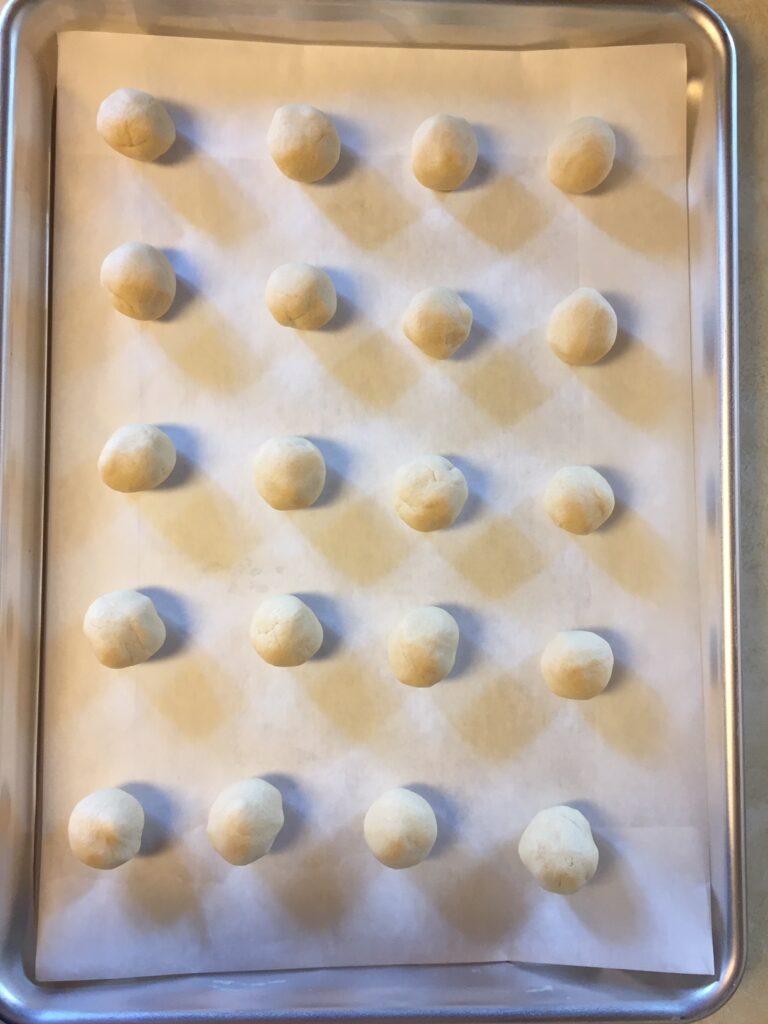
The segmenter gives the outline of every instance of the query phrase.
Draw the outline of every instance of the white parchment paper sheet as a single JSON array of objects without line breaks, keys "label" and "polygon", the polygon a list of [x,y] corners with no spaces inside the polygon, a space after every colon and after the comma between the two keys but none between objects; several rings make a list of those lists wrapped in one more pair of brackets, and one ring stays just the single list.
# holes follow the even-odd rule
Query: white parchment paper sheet
[{"label": "white parchment paper sheet", "polygon": [[[712,970],[708,880],[693,499],[685,165],[685,54],[678,46],[530,53],[335,48],[75,33],[60,37],[56,160],[51,429],[38,973],[42,979],[100,978],[177,972],[412,962],[520,960],[704,973]],[[601,845],[601,866],[593,884],[571,900],[542,894],[519,864],[515,844],[530,815],[559,801],[585,808]],[[204,829],[209,804],[224,785],[255,773],[274,779],[286,798],[287,824],[271,856],[248,868],[231,868],[210,851]],[[142,856],[114,873],[97,874],[78,863],[66,848],[66,818],[79,797],[104,785],[124,785],[141,798],[149,817]],[[150,592],[170,627],[168,648],[149,664],[117,673],[100,667],[80,632],[83,613],[95,596],[122,586]],[[461,652],[453,678],[426,692],[397,685],[387,668],[386,634],[407,607],[431,601],[451,609],[462,627]],[[419,786],[437,808],[441,834],[434,856],[413,871],[388,872],[366,852],[360,826],[371,799],[398,784]],[[169,251],[182,285],[172,316],[143,325],[115,314],[97,281],[103,255],[129,239],[143,239]],[[472,497],[457,527],[435,535],[414,534],[391,511],[389,481],[401,461],[432,451],[453,457],[469,479]],[[333,115],[345,144],[340,168],[324,183],[305,187],[281,177],[269,160],[264,136],[276,105],[307,99]],[[328,489],[318,507],[298,513],[275,513],[255,494],[249,462],[261,440],[285,432],[315,438],[330,465]],[[94,129],[100,99],[124,84],[147,89],[167,101],[181,130],[177,148],[155,165],[137,164],[109,150]],[[622,327],[615,353],[595,368],[571,370],[548,352],[542,333],[551,307],[578,285],[594,285],[614,301]],[[94,466],[102,444],[118,425],[139,420],[164,425],[180,447],[180,471],[158,492],[123,496],[102,486]],[[571,199],[551,188],[544,175],[545,150],[560,125],[579,114],[600,114],[617,127],[620,157],[608,183],[592,195]],[[445,109],[477,124],[483,157],[470,186],[448,196],[417,185],[407,165],[411,133],[422,118]],[[619,664],[607,694],[583,705],[555,699],[539,681],[537,656],[555,630],[596,628],[613,642]],[[323,656],[296,671],[270,668],[248,646],[248,623],[259,598],[273,590],[302,594],[327,627]],[[342,299],[332,328],[305,335],[276,326],[263,305],[264,282],[275,264],[302,259],[328,268]],[[574,461],[599,466],[615,486],[620,505],[610,526],[590,538],[573,538],[548,523],[539,498],[552,471]],[[431,363],[401,336],[398,321],[413,292],[436,282],[461,289],[476,312],[473,337],[456,359]]]}]

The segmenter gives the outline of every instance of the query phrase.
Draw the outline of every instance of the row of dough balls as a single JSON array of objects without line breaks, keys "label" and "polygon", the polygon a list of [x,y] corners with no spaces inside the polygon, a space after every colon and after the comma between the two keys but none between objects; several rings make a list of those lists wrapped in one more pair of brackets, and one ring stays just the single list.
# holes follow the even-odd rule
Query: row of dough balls
[{"label": "row of dough balls", "polygon": [[[561,805],[538,812],[520,837],[518,852],[523,863],[544,890],[563,895],[573,895],[594,876],[600,857],[587,818],[574,807]],[[230,864],[243,867],[268,855],[285,822],[281,792],[265,779],[253,778],[232,784],[221,792],[210,808],[206,832],[215,851]],[[80,861],[94,869],[115,869],[132,859],[140,850],[145,815],[139,800],[120,788],[104,788],[87,795],[73,808],[68,825],[69,848]],[[428,858],[438,836],[438,820],[428,800],[412,790],[400,787],[387,791],[371,804],[363,820],[363,836],[373,856],[386,867],[397,869],[411,868]]]},{"label": "row of dough balls", "polygon": [[[171,308],[176,292],[176,278],[173,268],[163,252],[144,242],[127,242],[108,254],[101,265],[100,280],[116,310],[126,316],[143,321],[159,319]],[[617,316],[609,301],[594,288],[580,287],[557,304],[548,321],[547,339],[553,353],[570,365],[593,365],[612,349],[617,336]],[[266,304],[273,317],[280,325],[306,331],[319,329],[331,322],[337,310],[337,294],[330,276],[320,268],[306,263],[292,262],[277,267],[268,278],[265,293]],[[402,330],[406,337],[425,354],[436,359],[447,359],[456,353],[469,337],[473,320],[472,309],[455,290],[442,286],[433,286],[418,292],[409,303],[402,320]]]},{"label": "row of dough balls", "polygon": [[[393,505],[401,520],[416,531],[430,532],[451,527],[461,514],[469,494],[468,482],[460,469],[443,456],[431,454],[418,457],[398,468],[393,481]],[[318,500],[325,486],[326,468],[322,453],[311,441],[298,435],[270,438],[259,447],[254,460],[254,478],[259,495],[274,509],[283,511],[309,508]],[[127,493],[153,489],[168,479],[175,465],[176,451],[172,440],[160,428],[147,424],[129,424],[118,429],[108,440],[99,456],[98,468],[102,481],[113,490]],[[581,535],[592,533],[605,523],[614,510],[615,500],[611,485],[597,470],[588,466],[571,466],[560,469],[551,479],[544,494],[544,508],[554,523],[565,531]]]},{"label": "row of dough balls", "polygon": [[[340,137],[333,121],[323,112],[307,104],[294,103],[281,106],[275,112],[266,137],[271,158],[284,175],[299,182],[312,183],[323,179],[336,167],[341,153]],[[165,106],[153,96],[140,90],[123,88],[113,93],[102,102],[97,115],[97,130],[113,149],[134,159],[151,162],[166,153],[174,143],[176,135],[174,123]],[[452,191],[464,184],[474,170],[478,156],[477,136],[471,124],[463,118],[447,114],[437,114],[426,119],[414,132],[411,149],[411,165],[414,176],[424,187],[439,191]],[[564,192],[578,194],[591,191],[604,182],[611,170],[615,159],[616,141],[612,127],[598,117],[580,117],[566,126],[549,147],[546,166],[550,181]]]},{"label": "row of dough balls", "polygon": [[[84,617],[83,630],[100,662],[108,668],[118,669],[140,664],[154,656],[166,641],[166,627],[151,598],[137,591],[126,589],[102,595],[90,605]],[[421,606],[410,610],[399,622],[389,636],[388,657],[393,674],[403,684],[414,687],[430,687],[447,677],[454,668],[460,637],[459,625],[451,614],[439,606]],[[267,596],[259,605],[252,618],[249,634],[252,645],[260,657],[270,665],[283,668],[299,666],[312,659],[321,648],[324,636],[322,624],[312,610],[297,596],[289,594]],[[598,634],[583,630],[569,630],[557,634],[545,647],[540,664],[543,677],[551,691],[560,697],[583,700],[593,698],[603,691],[610,681],[615,661],[610,644]]]}]

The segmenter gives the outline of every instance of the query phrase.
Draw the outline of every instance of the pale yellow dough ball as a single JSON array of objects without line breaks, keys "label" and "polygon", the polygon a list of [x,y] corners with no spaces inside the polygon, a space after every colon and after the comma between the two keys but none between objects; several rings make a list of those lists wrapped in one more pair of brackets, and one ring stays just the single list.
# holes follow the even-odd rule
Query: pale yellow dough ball
[{"label": "pale yellow dough ball", "polygon": [[599,851],[593,839],[589,822],[583,814],[574,808],[563,805],[541,811],[533,818],[520,839],[518,850],[522,862],[544,890],[562,895],[571,895],[579,891],[596,874],[599,858]]},{"label": "pale yellow dough ball", "polygon": [[282,796],[275,786],[257,777],[234,783],[223,790],[212,804],[208,817],[207,832],[211,844],[223,859],[234,865],[247,865],[268,854],[284,823]]},{"label": "pale yellow dough ball", "polygon": [[450,527],[460,515],[468,496],[468,486],[463,473],[447,459],[438,455],[426,455],[417,458],[399,468],[394,479],[394,506],[400,518],[413,529],[424,532]]},{"label": "pale yellow dough ball", "polygon": [[603,358],[613,348],[617,335],[617,317],[612,305],[594,288],[583,287],[578,289],[561,301],[552,312],[547,329],[547,340],[552,350],[563,362],[573,365],[591,365]]},{"label": "pale yellow dough ball", "polygon": [[476,164],[478,153],[477,139],[473,128],[464,118],[445,114],[438,114],[427,119],[418,127],[413,137],[411,153],[412,170],[417,180],[425,187],[439,191],[449,191],[457,189],[468,179]]},{"label": "pale yellow dough ball", "polygon": [[309,607],[295,595],[274,595],[263,600],[254,613],[250,629],[250,636],[253,647],[263,660],[276,667],[294,667],[305,663],[317,653],[323,643],[323,629],[318,619]]},{"label": "pale yellow dough ball", "polygon": [[104,870],[114,869],[126,863],[139,852],[144,824],[144,812],[140,803],[130,794],[118,788],[105,788],[94,792],[80,800],[71,813],[68,824],[68,841],[73,854],[88,867]]},{"label": "pale yellow dough ball", "polygon": [[176,278],[173,268],[164,253],[149,244],[138,242],[129,242],[117,248],[105,258],[101,266],[100,279],[102,287],[106,290],[115,309],[124,315],[137,320],[148,321],[159,319],[170,309],[176,294]]},{"label": "pale yellow dough ball", "polygon": [[254,475],[257,489],[264,500],[272,507],[278,510],[291,510],[308,508],[318,499],[324,487],[326,478],[326,467],[322,454],[314,444],[305,438],[296,436],[275,437],[264,442],[258,450],[254,462]]},{"label": "pale yellow dough ball", "polygon": [[377,860],[389,868],[400,869],[412,867],[422,862],[431,852],[437,837],[437,821],[433,810],[428,801],[413,791],[403,788],[395,788],[385,793],[371,805],[364,819],[364,834],[367,845]]},{"label": "pale yellow dough ball", "polygon": [[427,355],[437,359],[445,359],[454,354],[469,337],[473,319],[471,309],[453,289],[439,286],[425,289],[415,295],[406,310],[403,321],[403,331],[408,338]]},{"label": "pale yellow dough ball", "polygon": [[146,162],[153,161],[168,151],[175,141],[176,133],[173,120],[164,105],[151,94],[133,88],[121,88],[109,95],[100,105],[96,122],[97,130],[111,148],[130,158]]},{"label": "pale yellow dough ball", "polygon": [[337,130],[328,116],[308,104],[296,103],[282,106],[276,110],[269,128],[267,139],[270,155],[275,164],[284,175],[294,180],[306,183],[316,182],[327,176],[336,165],[340,157],[341,145]]},{"label": "pale yellow dough ball", "polygon": [[98,468],[102,481],[111,489],[122,492],[134,492],[152,489],[158,486],[168,478],[176,463],[176,449],[168,435],[158,428],[148,424],[128,424],[115,431],[106,443],[99,457]]},{"label": "pale yellow dough ball", "polygon": [[610,680],[614,664],[614,657],[610,644],[602,637],[590,631],[580,630],[570,630],[558,633],[547,645],[542,653],[540,667],[546,684],[555,695],[569,699],[584,700],[592,698],[603,692]]},{"label": "pale yellow dough ball", "polygon": [[314,330],[325,326],[335,315],[337,307],[337,295],[331,278],[321,269],[306,263],[289,263],[277,267],[271,274],[267,282],[265,297],[268,308],[274,319],[281,325],[302,330]]},{"label": "pale yellow dough ball", "polygon": [[415,687],[430,687],[445,678],[453,670],[459,639],[459,628],[454,618],[444,609],[434,606],[425,606],[411,609],[400,621],[389,637],[388,654],[391,668],[397,679],[403,684]]},{"label": "pale yellow dough ball", "polygon": [[96,599],[89,607],[85,615],[83,626],[84,634],[90,642],[99,661],[107,667],[115,669],[130,667],[145,662],[161,649],[166,639],[166,628],[150,598],[134,590],[124,589],[108,593]]},{"label": "pale yellow dough ball", "polygon": [[550,147],[547,160],[547,170],[550,181],[563,192],[577,194],[589,192],[599,186],[608,176],[613,166],[616,149],[616,142],[613,130],[606,122],[596,117],[582,117],[567,125],[556,138]]},{"label": "pale yellow dough ball", "polygon": [[551,479],[544,496],[545,509],[552,520],[557,526],[569,532],[580,535],[590,534],[603,525],[613,512],[615,501],[613,491],[607,480],[593,468],[588,466],[570,466],[559,470]]}]

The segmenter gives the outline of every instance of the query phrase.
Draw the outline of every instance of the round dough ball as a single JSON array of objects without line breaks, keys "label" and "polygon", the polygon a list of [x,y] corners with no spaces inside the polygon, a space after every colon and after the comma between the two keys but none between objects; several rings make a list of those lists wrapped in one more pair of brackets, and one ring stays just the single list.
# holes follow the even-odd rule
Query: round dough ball
[{"label": "round dough ball", "polygon": [[468,496],[467,482],[462,472],[444,457],[437,455],[426,455],[415,459],[399,468],[395,476],[394,489],[394,502],[397,513],[404,522],[415,530],[427,532],[451,526],[461,513]]},{"label": "round dough ball", "polygon": [[547,170],[550,181],[563,192],[579,194],[588,192],[600,185],[608,177],[614,163],[616,147],[615,135],[610,125],[596,117],[582,117],[567,125],[551,145],[547,159]]},{"label": "round dough ball", "polygon": [[326,469],[322,454],[314,444],[305,438],[296,436],[275,437],[264,442],[257,451],[254,464],[256,486],[262,498],[273,508],[279,510],[300,509],[310,507],[319,497],[325,485]]},{"label": "round dough ball", "polygon": [[595,876],[600,853],[593,839],[589,821],[577,810],[567,806],[557,806],[539,812],[532,820],[521,837],[518,850],[522,862],[544,890],[563,895],[573,895]]},{"label": "round dough ball", "polygon": [[579,288],[557,305],[550,316],[547,333],[547,340],[554,353],[564,362],[571,365],[592,365],[606,355],[614,345],[617,334],[617,316],[612,306],[599,292],[591,288]]},{"label": "round dough ball", "polygon": [[411,301],[406,311],[403,322],[403,331],[408,338],[427,355],[437,359],[444,359],[453,355],[469,336],[472,324],[472,313],[470,308],[454,290],[444,287],[430,287],[418,293]]},{"label": "round dough ball", "polygon": [[144,812],[139,801],[126,791],[116,788],[104,788],[91,793],[79,801],[71,813],[68,825],[68,837],[71,850],[78,859],[89,867],[107,870],[117,868],[131,859],[139,852],[144,824]]},{"label": "round dough ball", "polygon": [[571,630],[558,633],[546,646],[541,657],[541,671],[547,685],[555,695],[569,699],[584,700],[594,697],[604,690],[610,680],[615,660],[610,645],[604,638],[590,631]]},{"label": "round dough ball", "polygon": [[232,784],[222,791],[211,806],[207,826],[207,833],[213,847],[225,860],[234,865],[246,865],[258,860],[269,852],[284,823],[283,807],[281,794],[273,785],[259,778],[252,778]]},{"label": "round dough ball", "polygon": [[477,161],[478,145],[474,130],[464,118],[439,113],[427,119],[418,127],[413,137],[411,156],[413,173],[419,182],[427,188],[440,191],[449,191],[459,188],[471,174]]},{"label": "round dough ball", "polygon": [[131,318],[144,321],[157,320],[169,311],[175,297],[176,279],[174,271],[167,257],[159,250],[148,244],[139,242],[129,242],[117,248],[104,259],[101,267],[100,278],[101,284],[109,294],[112,304],[117,311]]},{"label": "round dough ball", "polygon": [[267,282],[265,297],[270,312],[278,324],[303,330],[319,329],[328,323],[335,314],[338,302],[332,279],[321,269],[305,263],[289,263],[277,267],[271,274]]},{"label": "round dough ball", "polygon": [[413,791],[403,788],[395,788],[385,793],[372,803],[364,818],[364,834],[367,845],[375,857],[385,866],[396,869],[412,867],[426,859],[431,851],[437,838],[437,822],[433,809],[425,799]]},{"label": "round dough ball", "polygon": [[336,165],[340,157],[341,145],[338,133],[332,121],[322,112],[307,104],[286,104],[275,111],[267,136],[267,142],[271,158],[284,175],[294,180],[307,183],[318,181],[330,173]]},{"label": "round dough ball", "polygon": [[96,126],[99,133],[111,148],[124,155],[140,161],[153,161],[166,152],[174,143],[176,136],[174,122],[163,104],[150,94],[137,89],[123,88],[112,93],[101,103],[97,115]]},{"label": "round dough ball", "polygon": [[443,608],[432,606],[414,608],[404,616],[390,635],[388,649],[389,661],[394,674],[401,683],[416,687],[429,687],[445,678],[452,671],[455,661],[459,638],[459,628],[454,618]]},{"label": "round dough ball", "polygon": [[166,628],[150,598],[134,590],[124,589],[108,593],[96,599],[86,611],[83,626],[84,634],[90,642],[99,661],[108,668],[125,668],[145,662],[161,649],[166,639]]},{"label": "round dough ball", "polygon": [[173,442],[162,430],[147,424],[130,424],[119,428],[107,441],[99,457],[98,468],[102,481],[111,489],[122,492],[134,492],[152,489],[165,481],[173,470],[176,462],[176,451]]},{"label": "round dough ball", "polygon": [[276,595],[264,599],[255,611],[250,628],[250,639],[256,651],[269,664],[279,667],[294,667],[305,663],[317,653],[323,643],[323,629],[317,617],[305,603],[293,595]]},{"label": "round dough ball", "polygon": [[552,520],[558,527],[575,534],[584,535],[594,532],[608,519],[613,512],[615,501],[611,486],[599,472],[588,466],[571,466],[562,468],[551,479],[544,496],[545,509]]}]

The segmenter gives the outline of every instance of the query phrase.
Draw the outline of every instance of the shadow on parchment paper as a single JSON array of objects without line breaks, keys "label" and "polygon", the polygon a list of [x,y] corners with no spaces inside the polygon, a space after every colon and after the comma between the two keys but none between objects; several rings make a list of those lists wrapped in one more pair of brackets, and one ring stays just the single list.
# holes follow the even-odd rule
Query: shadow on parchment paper
[{"label": "shadow on parchment paper", "polygon": [[623,471],[616,469],[614,465],[595,464],[591,466],[606,479],[610,485],[615,499],[614,508],[609,518],[598,530],[604,535],[621,528],[631,504],[633,495],[633,483],[631,477]]},{"label": "shadow on parchment paper", "polygon": [[331,321],[318,330],[320,334],[334,334],[344,329],[358,319],[357,297],[359,290],[359,284],[355,277],[347,271],[336,267],[323,266],[322,268],[331,278],[337,294],[337,309]]},{"label": "shadow on parchment paper", "polygon": [[267,773],[260,776],[264,781],[269,783],[279,790],[283,801],[284,824],[273,844],[270,854],[279,854],[294,847],[306,827],[306,821],[308,814],[308,801],[305,793],[298,782],[291,776],[280,773]]},{"label": "shadow on parchment paper", "polygon": [[152,784],[143,782],[129,782],[119,787],[136,798],[143,808],[145,819],[140,849],[137,857],[151,857],[165,850],[172,844],[175,824],[178,816],[177,809],[169,793]]},{"label": "shadow on parchment paper", "polygon": [[191,873],[184,853],[169,850],[143,871],[126,871],[123,885],[119,886],[119,895],[127,917],[138,923],[150,922],[156,927],[171,927],[182,919],[190,921],[198,938],[203,941],[207,934],[207,928],[200,904],[200,889],[198,881]]},{"label": "shadow on parchment paper", "polygon": [[687,237],[687,211],[685,205],[674,200],[627,161],[617,157],[611,173],[603,184],[591,192],[581,195],[570,195],[566,198],[600,230],[629,248],[653,258],[682,263],[688,258]]},{"label": "shadow on parchment paper", "polygon": [[326,467],[326,483],[320,496],[311,508],[314,509],[323,508],[334,503],[347,489],[347,482],[353,462],[353,456],[350,448],[328,438],[311,435],[303,435],[321,451]]},{"label": "shadow on parchment paper", "polygon": [[164,673],[147,684],[145,693],[155,710],[166,718],[174,732],[183,735],[194,742],[214,734],[236,716],[241,705],[242,693],[233,680],[223,669],[221,659],[215,660],[200,648],[193,650],[179,664],[175,671]]},{"label": "shadow on parchment paper", "polygon": [[496,942],[509,933],[520,928],[526,915],[526,909],[516,889],[519,885],[519,876],[509,867],[517,862],[516,839],[498,845],[485,857],[474,857],[458,845],[452,856],[450,878],[438,871],[414,870],[414,881],[429,898],[440,914],[454,929],[469,938],[486,942]]},{"label": "shadow on parchment paper", "polygon": [[457,803],[442,789],[433,785],[419,782],[413,783],[408,782],[404,787],[416,793],[428,802],[434,811],[438,827],[436,840],[429,857],[430,861],[438,859],[458,843],[460,834],[461,814]]},{"label": "shadow on parchment paper", "polygon": [[152,586],[138,588],[138,592],[143,594],[151,599],[166,628],[166,641],[152,660],[157,661],[169,659],[180,653],[188,646],[193,623],[191,613],[187,604],[178,594],[161,587]]},{"label": "shadow on parchment paper", "polygon": [[174,501],[145,501],[142,506],[142,514],[164,538],[168,544],[202,569],[211,572],[226,571],[253,555],[261,540],[252,523],[245,519],[237,503],[214,480],[198,475],[180,492]]},{"label": "shadow on parchment paper", "polygon": [[467,606],[449,602],[439,602],[439,606],[449,613],[456,620],[460,633],[459,642],[454,667],[445,680],[449,681],[460,678],[472,669],[482,658],[482,642],[484,631],[483,620],[481,616]]},{"label": "shadow on parchment paper", "polygon": [[348,485],[349,492],[344,501],[331,506],[314,508],[310,515],[293,518],[293,523],[336,570],[353,583],[363,585],[378,583],[397,568],[408,555],[410,548],[406,531],[411,532],[382,501],[380,496],[361,494]]},{"label": "shadow on parchment paper", "polygon": [[537,691],[543,685],[538,678],[532,678],[535,658],[526,663],[507,671],[501,671],[497,666],[493,675],[466,689],[456,701],[445,702],[444,714],[454,730],[471,749],[477,758],[487,762],[504,762],[514,759],[547,728],[556,710],[555,702],[539,699]]},{"label": "shadow on parchment paper", "polygon": [[500,252],[515,252],[529,242],[547,226],[550,214],[539,199],[517,178],[508,175],[492,176],[487,185],[476,191],[446,193],[445,204],[455,219],[479,239]]},{"label": "shadow on parchment paper", "polygon": [[615,522],[615,528],[608,528],[610,523],[587,537],[573,538],[598,566],[628,592],[644,598],[661,598],[668,589],[670,582],[678,573],[678,560],[674,552],[654,527],[632,508],[625,506]]},{"label": "shadow on parchment paper", "polygon": [[531,367],[531,361],[527,353],[529,349],[545,344],[542,331],[530,331],[516,339],[503,338],[501,344],[484,346],[459,378],[455,378],[457,384],[479,409],[501,426],[510,426],[523,419],[541,405],[549,396],[551,392],[536,376]]},{"label": "shadow on parchment paper", "polygon": [[439,536],[434,542],[442,554],[462,577],[473,585],[479,593],[488,598],[500,599],[516,590],[540,572],[546,565],[544,557],[537,547],[513,521],[514,509],[509,516],[485,515],[470,525],[465,533],[459,531],[447,541]]},{"label": "shadow on parchment paper", "polygon": [[369,324],[361,323],[353,338],[346,339],[343,346],[334,344],[320,332],[299,332],[303,341],[330,374],[359,401],[364,408],[378,412],[386,411],[413,387],[422,371],[415,354],[405,348],[408,343]]},{"label": "shadow on parchment paper", "polygon": [[173,248],[164,248],[163,251],[170,262],[176,275],[176,291],[174,300],[168,312],[159,318],[159,322],[164,324],[181,318],[187,311],[189,306],[196,302],[202,284],[199,271],[186,251]]},{"label": "shadow on parchment paper", "polygon": [[[271,890],[289,914],[308,932],[323,931],[339,923],[356,904],[362,881],[360,870],[363,856],[362,819],[358,816],[334,836],[315,842],[310,850],[302,857],[297,850],[292,852],[291,872],[279,876],[275,874]],[[360,847],[360,858],[339,857],[339,849],[354,849]]]},{"label": "shadow on parchment paper", "polygon": [[303,186],[308,191],[319,188],[327,188],[345,181],[350,178],[363,161],[359,154],[364,151],[366,141],[360,124],[346,117],[333,112],[327,112],[337,130],[341,144],[339,160],[333,170],[321,180]]},{"label": "shadow on parchment paper", "polygon": [[605,743],[620,753],[637,762],[655,762],[669,746],[669,731],[668,716],[664,703],[657,691],[629,670],[620,685],[615,687],[610,683],[604,692],[593,700],[579,702],[579,709],[585,722],[601,736]]},{"label": "shadow on parchment paper", "polygon": [[332,223],[354,243],[364,250],[373,251],[383,246],[418,219],[420,212],[396,188],[390,179],[369,164],[356,163],[343,179],[306,186],[305,193]]},{"label": "shadow on parchment paper", "polygon": [[245,390],[258,377],[260,366],[254,344],[248,341],[217,307],[202,297],[196,304],[195,315],[182,324],[171,324],[156,333],[155,340],[159,350],[183,373],[206,391],[224,394],[232,394]]},{"label": "shadow on parchment paper", "polygon": [[201,451],[200,433],[185,425],[161,423],[157,425],[172,441],[176,450],[176,462],[174,468],[168,478],[154,490],[156,491],[171,490],[183,486],[197,475]]},{"label": "shadow on parchment paper", "polygon": [[197,153],[199,129],[194,111],[186,105],[159,97],[172,119],[176,129],[176,137],[175,141],[168,151],[153,161],[157,165],[167,167],[173,167],[189,161]]},{"label": "shadow on parchment paper", "polygon": [[338,602],[326,594],[311,592],[295,592],[295,596],[305,603],[316,616],[322,625],[323,633],[323,640],[320,649],[314,656],[313,661],[321,661],[332,657],[340,648],[344,631],[344,622]]},{"label": "shadow on parchment paper", "polygon": [[387,741],[387,722],[399,710],[402,687],[389,672],[380,671],[367,660],[354,653],[344,650],[334,662],[309,662],[302,674],[306,695],[334,728],[347,740],[365,742],[372,748]]}]

